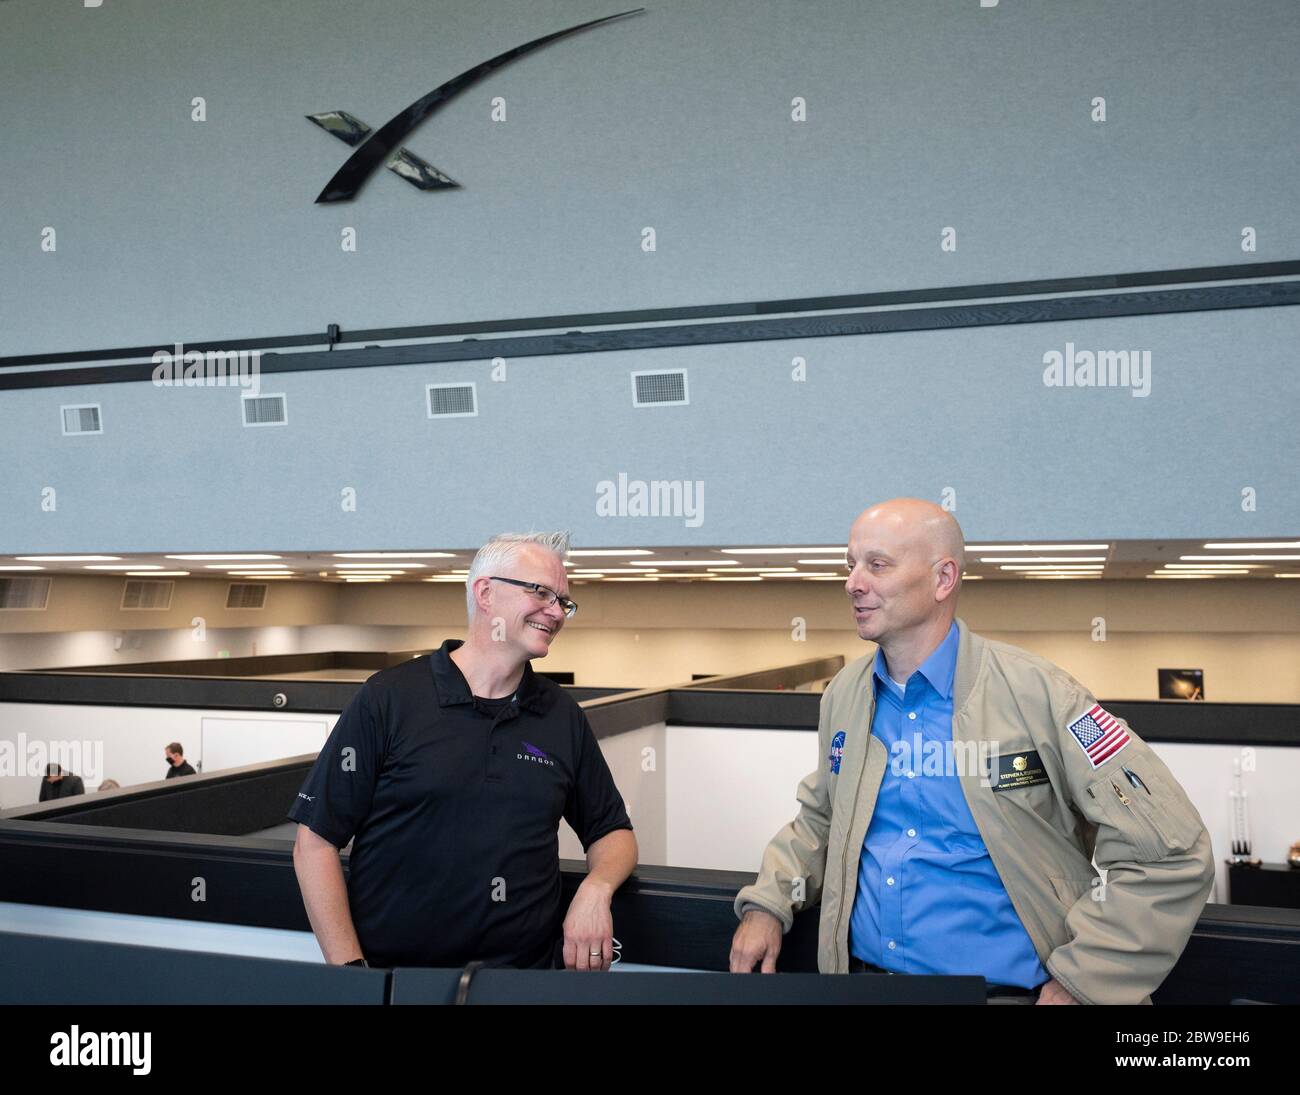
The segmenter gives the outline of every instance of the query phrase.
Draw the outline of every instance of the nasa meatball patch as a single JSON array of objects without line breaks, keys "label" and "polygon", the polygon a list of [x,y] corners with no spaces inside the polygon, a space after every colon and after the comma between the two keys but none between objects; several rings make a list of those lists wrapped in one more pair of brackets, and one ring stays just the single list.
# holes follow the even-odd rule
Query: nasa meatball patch
[{"label": "nasa meatball patch", "polygon": [[832,739],[828,761],[830,774],[834,775],[839,774],[846,736],[845,731],[838,731]]}]

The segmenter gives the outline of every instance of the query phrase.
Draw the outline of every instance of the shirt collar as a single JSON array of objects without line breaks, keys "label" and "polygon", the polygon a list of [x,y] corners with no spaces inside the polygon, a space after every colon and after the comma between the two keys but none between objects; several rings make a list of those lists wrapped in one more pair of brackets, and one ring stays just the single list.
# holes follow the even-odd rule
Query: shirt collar
[{"label": "shirt collar", "polygon": [[[469,686],[462,672],[450,656],[451,652],[463,645],[463,640],[448,639],[430,655],[431,668],[440,707],[472,703],[473,697]],[[519,707],[542,715],[550,704],[547,692],[541,685],[529,662],[526,661],[522,678],[515,695],[516,702]]]},{"label": "shirt collar", "polygon": [[[951,699],[959,641],[959,632],[954,620],[944,639],[917,669],[937,693],[945,699]],[[897,692],[901,690],[889,677],[883,650],[879,647],[873,665],[873,675],[878,687],[882,685]]]}]

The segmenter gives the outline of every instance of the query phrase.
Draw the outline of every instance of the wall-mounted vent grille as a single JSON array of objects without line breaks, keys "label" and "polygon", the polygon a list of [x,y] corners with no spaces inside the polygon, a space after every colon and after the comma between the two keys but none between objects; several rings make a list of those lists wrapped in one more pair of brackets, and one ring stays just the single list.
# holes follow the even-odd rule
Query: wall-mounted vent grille
[{"label": "wall-mounted vent grille", "polygon": [[477,416],[476,384],[472,383],[432,384],[426,385],[428,404],[428,417],[466,417]]},{"label": "wall-mounted vent grille", "polygon": [[122,610],[166,610],[170,608],[174,583],[170,581],[128,579],[124,585],[121,606]]},{"label": "wall-mounted vent grille", "polygon": [[61,407],[62,431],[64,435],[87,434],[99,434],[103,433],[100,404],[92,405],[67,405]]},{"label": "wall-mounted vent grille", "polygon": [[243,397],[241,401],[243,410],[243,423],[244,427],[282,425],[287,423],[287,407],[285,395],[281,393],[247,397]]},{"label": "wall-mounted vent grille", "polygon": [[673,371],[635,372],[631,373],[633,389],[634,406],[684,405],[689,403],[686,369]]},{"label": "wall-mounted vent grille", "polygon": [[0,610],[46,610],[51,579],[47,577],[0,577]]},{"label": "wall-mounted vent grille", "polygon": [[267,589],[267,584],[245,583],[232,583],[228,589],[226,608],[231,609],[264,609]]}]

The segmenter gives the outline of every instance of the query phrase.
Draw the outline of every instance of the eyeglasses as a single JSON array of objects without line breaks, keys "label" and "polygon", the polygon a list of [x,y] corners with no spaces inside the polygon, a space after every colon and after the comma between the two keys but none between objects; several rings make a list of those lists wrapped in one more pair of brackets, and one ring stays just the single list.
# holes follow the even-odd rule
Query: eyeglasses
[{"label": "eyeglasses", "polygon": [[566,618],[572,618],[576,612],[578,607],[577,603],[566,597],[562,596],[548,587],[536,583],[495,576],[489,576],[490,580],[500,581],[523,588],[538,597],[546,607],[558,602],[563,611]]}]

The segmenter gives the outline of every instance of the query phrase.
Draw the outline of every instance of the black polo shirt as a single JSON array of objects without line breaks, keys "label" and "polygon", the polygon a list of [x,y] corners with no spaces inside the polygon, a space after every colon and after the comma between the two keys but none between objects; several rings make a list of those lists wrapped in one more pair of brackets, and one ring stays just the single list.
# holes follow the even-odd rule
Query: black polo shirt
[{"label": "black polo shirt", "polygon": [[632,825],[584,712],[560,687],[536,675],[528,664],[513,701],[477,701],[449,654],[462,643],[449,639],[433,655],[410,660],[371,676],[342,713],[287,816],[340,848],[353,839],[348,884],[351,914],[365,958],[373,966],[460,966],[473,959],[497,966],[550,967],[563,922],[558,851],[558,820],[566,818],[586,848],[609,832]]}]

